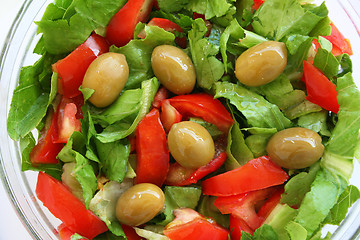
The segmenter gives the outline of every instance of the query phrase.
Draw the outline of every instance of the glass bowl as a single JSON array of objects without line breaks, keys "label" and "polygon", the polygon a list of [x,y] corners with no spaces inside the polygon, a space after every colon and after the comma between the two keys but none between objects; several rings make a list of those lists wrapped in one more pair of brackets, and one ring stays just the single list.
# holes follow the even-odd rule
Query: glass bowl
[{"label": "glass bowl", "polygon": [[[40,37],[36,35],[36,26],[33,22],[40,19],[47,5],[53,1],[47,0],[26,0],[22,6],[14,22],[8,35],[3,49],[1,54],[0,75],[0,169],[0,176],[9,197],[24,225],[34,239],[60,239],[55,229],[61,223],[39,202],[35,196],[35,191],[37,172],[21,172],[21,157],[19,143],[12,140],[8,135],[6,129],[6,123],[13,92],[18,82],[18,77],[22,66],[32,65],[40,56],[32,54],[32,50]],[[325,0],[330,12],[329,16],[331,19],[344,35],[351,40],[354,53],[353,59],[354,73],[354,78],[358,86],[360,85],[360,1],[356,0]],[[350,210],[347,216],[339,227],[333,226],[325,226],[324,233],[329,231],[333,232],[332,239],[343,240],[360,238],[360,202],[358,201]],[[355,160],[355,168],[353,176],[350,181],[354,185],[360,188],[360,165]],[[320,4],[321,1],[314,1]]]}]

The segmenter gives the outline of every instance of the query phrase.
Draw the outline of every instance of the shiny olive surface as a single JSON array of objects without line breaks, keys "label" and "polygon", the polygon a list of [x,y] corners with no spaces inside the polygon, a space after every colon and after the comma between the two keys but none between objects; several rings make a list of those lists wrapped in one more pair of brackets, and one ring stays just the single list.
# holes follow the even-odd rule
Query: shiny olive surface
[{"label": "shiny olive surface", "polygon": [[266,149],[269,156],[275,163],[282,167],[289,169],[299,169],[311,166],[314,163],[319,160],[322,155],[324,151],[324,147],[321,142],[322,142],[321,136],[314,131],[304,128],[298,127],[294,127],[283,130],[273,135],[269,141]]},{"label": "shiny olive surface", "polygon": [[137,226],[146,223],[154,217],[160,212],[164,205],[165,197],[163,191],[157,186],[153,184],[147,183],[142,183],[133,186],[124,192],[119,198],[117,202],[116,209],[116,217],[120,222],[130,226]]},{"label": "shiny olive surface", "polygon": [[129,68],[125,56],[122,54],[109,52],[101,55],[92,62],[88,68],[84,77],[82,85],[83,88],[89,88],[94,90],[93,94],[89,100],[92,104],[98,107],[105,107],[109,105],[115,101],[119,96],[125,85],[128,79],[129,73]]},{"label": "shiny olive surface", "polygon": [[153,50],[151,60],[152,68],[155,75],[164,86],[170,91],[178,95],[189,93],[193,90],[196,82],[196,78],[195,69],[193,64],[191,60],[186,53],[182,50],[174,46],[168,45],[160,45]]},{"label": "shiny olive surface", "polygon": [[186,168],[196,169],[207,164],[213,159],[215,152],[214,142],[210,134],[204,127],[197,123],[190,121],[185,121],[174,124],[171,128],[168,135],[168,144],[169,150],[172,155],[177,162],[181,165]]},{"label": "shiny olive surface", "polygon": [[235,68],[235,74],[238,80],[245,85],[253,87],[260,86],[268,83],[276,79],[284,70],[287,64],[287,50],[285,44],[281,42],[270,41],[266,41],[250,48],[240,55],[236,61]]}]

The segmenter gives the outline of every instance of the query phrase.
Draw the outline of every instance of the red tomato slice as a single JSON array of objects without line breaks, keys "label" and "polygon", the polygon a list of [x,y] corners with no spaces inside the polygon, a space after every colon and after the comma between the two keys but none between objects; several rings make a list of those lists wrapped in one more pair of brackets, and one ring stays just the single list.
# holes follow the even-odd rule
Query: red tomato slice
[{"label": "red tomato slice", "polygon": [[185,168],[176,162],[170,165],[170,168],[167,176],[166,183],[167,185],[178,186],[184,186],[189,185],[195,183],[207,175],[219,169],[225,162],[227,158],[227,156],[225,152],[221,152],[220,154],[206,165],[199,168],[200,169],[194,170]]},{"label": "red tomato slice", "polygon": [[175,209],[174,213],[176,217],[173,221],[166,226],[164,233],[169,239],[174,240],[227,240],[228,238],[229,232],[214,222],[213,220],[209,221],[204,217],[195,211],[191,209]]},{"label": "red tomato slice", "polygon": [[289,177],[287,173],[278,166],[272,162],[268,156],[264,156],[249,161],[249,162],[242,166],[238,168],[213,177],[206,180],[202,182],[202,186],[203,194],[207,195],[222,196],[229,196],[236,195],[256,190],[267,188],[273,186],[279,185],[285,182]]},{"label": "red tomato slice", "polygon": [[333,44],[333,50],[332,52],[335,56],[341,54],[346,53],[350,55],[354,54],[353,53],[351,45],[348,39],[346,39],[333,23],[330,24],[331,28],[331,35],[329,36],[323,36]]},{"label": "red tomato slice", "polygon": [[58,136],[57,127],[57,115],[58,114],[54,113],[47,116],[46,125],[42,131],[41,130],[41,135],[37,143],[30,153],[30,160],[33,165],[42,164],[58,164],[58,159],[56,158],[58,154],[61,150],[65,144],[59,143],[54,143],[53,140]]},{"label": "red tomato slice", "polygon": [[257,213],[259,217],[265,220],[269,216],[271,212],[276,206],[276,205],[280,203],[281,197],[281,196],[284,192],[284,188],[282,187],[281,187],[272,194],[272,195],[264,204],[258,211]]},{"label": "red tomato slice", "polygon": [[303,61],[303,70],[304,74],[302,79],[306,85],[307,95],[306,99],[311,102],[316,104],[329,111],[336,113],[339,111],[339,105],[337,99],[337,95],[336,86],[318,69],[310,63],[306,61]]},{"label": "red tomato slice", "polygon": [[[183,33],[183,29],[177,24],[167,19],[161,18],[152,18],[147,25],[150,26],[156,26],[161,28],[172,33],[178,32]],[[181,38],[177,37],[176,36],[175,41],[181,48],[186,48],[187,42],[186,38],[184,37]],[[143,39],[147,36],[146,35],[145,29],[138,34],[138,37]]]},{"label": "red tomato slice", "polygon": [[90,210],[86,209],[86,206],[70,192],[68,188],[59,181],[53,178],[47,174],[42,172],[39,172],[36,190],[36,194],[38,198],[49,210],[53,215],[61,220],[69,230],[77,233],[87,238],[91,239],[100,234],[108,230],[106,224],[94,214]]},{"label": "red tomato slice", "polygon": [[173,124],[180,122],[182,119],[182,115],[172,106],[170,104],[169,100],[164,100],[161,105],[161,111],[160,118],[163,125],[167,133],[168,132],[169,132]]},{"label": "red tomato slice", "polygon": [[160,109],[161,105],[163,100],[167,99],[169,97],[170,93],[165,87],[161,87],[157,92],[155,95],[154,100],[152,104],[152,107],[155,108]]},{"label": "red tomato slice", "polygon": [[153,6],[154,2],[153,0],[129,0],[113,17],[109,23],[106,30],[106,39],[108,39],[110,43],[115,45],[119,47],[126,45],[129,41],[133,39],[134,35],[134,31],[136,26],[139,22],[143,22],[147,20]]},{"label": "red tomato slice", "polygon": [[245,221],[238,217],[232,214],[230,214],[229,220],[230,226],[230,230],[231,240],[240,240],[241,238],[241,232],[243,231],[253,235],[254,231],[245,223]]},{"label": "red tomato slice", "polygon": [[[71,237],[76,233],[72,231],[65,226],[66,225],[62,223],[61,226],[60,224],[57,230],[59,232],[60,240],[71,240]],[[82,238],[79,240],[86,240],[88,239]]]},{"label": "red tomato slice", "polygon": [[215,200],[214,205],[224,214],[232,214],[240,218],[253,230],[255,230],[260,227],[264,220],[261,216],[257,216],[256,209],[259,205],[261,206],[265,201],[277,189],[271,188],[267,188],[265,189],[257,190],[233,196],[223,197],[219,197]]},{"label": "red tomato slice", "polygon": [[66,57],[64,59],[60,60],[53,65],[53,71],[58,73],[59,78],[58,81],[58,92],[66,97],[71,98],[81,94],[82,93],[78,90],[82,83],[85,74],[88,67],[94,59],[98,56],[109,51],[109,45],[104,38],[96,34],[92,34],[85,42],[78,47]]},{"label": "red tomato slice", "polygon": [[137,160],[136,175],[136,183],[152,183],[161,187],[165,180],[169,169],[169,151],[167,147],[167,142],[165,132],[162,125],[160,120],[159,111],[154,108],[151,112],[147,114],[143,120],[138,124],[136,132],[136,146]]},{"label": "red tomato slice", "polygon": [[136,232],[134,228],[123,224],[121,224],[123,230],[126,236],[127,240],[141,240],[144,239],[140,237]]},{"label": "red tomato slice", "polygon": [[[53,139],[53,143],[66,143],[74,131],[81,131],[81,121],[77,118],[78,116],[82,117],[81,108],[83,104],[83,99],[81,94],[75,98],[71,99],[70,98],[62,97],[58,105],[57,110],[57,120],[58,134],[57,138]],[[75,101],[72,99],[79,99]],[[82,102],[81,102],[80,98],[81,96]]]},{"label": "red tomato slice", "polygon": [[214,99],[213,96],[205,93],[198,93],[196,94],[180,95],[169,99],[171,105],[184,117],[199,117],[210,123],[215,125],[222,131],[227,134],[230,128],[234,122],[230,114],[218,99]]},{"label": "red tomato slice", "polygon": [[261,5],[266,1],[264,0],[254,0],[253,10],[255,11],[259,9]]}]

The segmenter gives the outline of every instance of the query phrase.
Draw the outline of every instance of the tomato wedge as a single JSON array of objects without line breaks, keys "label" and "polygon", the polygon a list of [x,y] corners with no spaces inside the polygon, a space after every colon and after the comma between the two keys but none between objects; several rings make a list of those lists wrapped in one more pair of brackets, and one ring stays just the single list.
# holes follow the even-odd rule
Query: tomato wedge
[{"label": "tomato wedge", "polygon": [[[150,26],[156,26],[161,28],[172,33],[179,32],[179,33],[183,33],[183,29],[177,24],[167,19],[161,18],[152,18],[147,25]],[[187,42],[186,38],[184,37],[177,37],[176,36],[175,41],[181,48],[186,48]],[[138,37],[144,39],[146,36],[145,30],[144,30],[139,33]]]},{"label": "tomato wedge", "polygon": [[173,124],[180,122],[182,119],[182,115],[172,106],[170,104],[169,100],[164,100],[161,105],[161,113],[160,115],[161,121],[167,133],[168,132],[169,132]]},{"label": "tomato wedge", "polygon": [[266,1],[264,0],[254,0],[253,10],[255,11],[259,9],[261,5]]},{"label": "tomato wedge", "polygon": [[150,13],[153,6],[154,2],[153,0],[129,0],[113,17],[109,23],[106,29],[106,38],[110,43],[115,45],[119,47],[126,45],[134,36],[134,32],[136,25],[140,22],[146,21]]},{"label": "tomato wedge", "polygon": [[58,73],[59,78],[58,81],[58,92],[68,98],[71,98],[81,94],[79,88],[81,85],[85,74],[88,67],[94,59],[98,56],[109,51],[109,45],[106,40],[102,37],[96,34],[92,34],[85,42],[78,47],[66,57],[64,59],[60,60],[53,65],[53,71]]},{"label": "tomato wedge", "polygon": [[184,117],[199,117],[210,123],[217,125],[218,129],[227,134],[230,128],[234,122],[230,114],[218,99],[214,99],[213,96],[205,93],[195,93],[197,94],[182,95],[176,96],[169,99],[170,104]]},{"label": "tomato wedge", "polygon": [[[71,240],[71,237],[76,233],[72,231],[65,226],[66,225],[62,223],[57,229],[58,233],[59,231],[60,240]],[[78,239],[81,240],[87,240],[84,238],[80,238],[82,239]]]},{"label": "tomato wedge", "polygon": [[63,222],[68,229],[85,237],[91,239],[100,234],[108,230],[106,224],[94,214],[90,210],[86,209],[86,206],[70,192],[68,188],[59,181],[44,172],[39,172],[36,188],[36,193],[37,197],[52,214]]},{"label": "tomato wedge", "polygon": [[350,55],[354,54],[353,53],[351,45],[348,39],[346,39],[333,23],[330,24],[331,28],[331,35],[329,36],[323,36],[333,44],[333,51],[332,51],[335,56],[341,54],[346,53]]},{"label": "tomato wedge", "polygon": [[231,240],[240,240],[241,238],[241,232],[243,231],[253,235],[254,231],[245,223],[245,221],[238,217],[232,214],[230,214],[229,218],[230,230]]},{"label": "tomato wedge", "polygon": [[60,103],[58,104],[57,111],[57,124],[58,132],[57,136],[53,140],[54,143],[66,143],[74,131],[81,131],[81,123],[79,118],[82,118],[81,107],[84,101],[82,95],[80,95],[72,99],[64,97],[61,97]]},{"label": "tomato wedge", "polygon": [[240,218],[253,230],[255,230],[260,227],[264,220],[262,217],[257,215],[256,211],[256,207],[263,204],[267,198],[268,198],[274,193],[275,189],[273,188],[267,188],[259,190],[253,191],[233,196],[223,197],[219,197],[215,200],[214,205],[224,214],[232,214]]},{"label": "tomato wedge", "polygon": [[152,104],[153,109],[154,108],[158,108],[159,109],[161,107],[162,101],[168,98],[170,94],[169,90],[168,90],[164,87],[162,86],[157,92],[155,95],[154,100]]},{"label": "tomato wedge", "polygon": [[59,143],[54,143],[53,140],[58,136],[57,127],[57,114],[55,113],[48,114],[45,127],[41,131],[41,135],[38,142],[30,152],[30,160],[33,165],[42,164],[58,164],[58,159],[56,158],[58,154],[61,150],[65,144]]},{"label": "tomato wedge", "polygon": [[212,220],[208,220],[204,217],[195,211],[191,209],[175,209],[174,213],[176,217],[173,221],[166,226],[164,233],[169,239],[174,240],[227,240],[229,232],[217,224]]},{"label": "tomato wedge", "polygon": [[121,226],[126,236],[127,240],[141,240],[144,239],[140,237],[136,232],[134,228],[123,224],[121,224]]},{"label": "tomato wedge", "polygon": [[270,214],[273,209],[280,203],[281,197],[281,196],[284,192],[284,188],[282,187],[278,188],[263,205],[258,211],[257,213],[259,217],[265,220]]},{"label": "tomato wedge", "polygon": [[339,105],[337,99],[337,95],[336,86],[318,69],[310,63],[306,61],[303,61],[303,70],[304,74],[302,79],[306,85],[307,95],[306,99],[311,102],[316,104],[329,111],[336,113],[338,113],[339,109]]},{"label": "tomato wedge", "polygon": [[279,185],[285,182],[289,177],[287,173],[274,163],[270,159],[268,156],[263,156],[258,158],[251,160],[243,166],[208,179],[202,182],[202,186],[203,194],[207,195],[222,196],[229,196],[236,195],[256,190],[267,188],[273,186]]},{"label": "tomato wedge", "polygon": [[138,125],[136,132],[136,150],[137,156],[136,179],[136,183],[152,183],[161,187],[165,180],[169,169],[169,151],[167,147],[167,142],[165,132],[161,123],[160,118],[159,110],[154,109],[148,113],[145,117]]},{"label": "tomato wedge", "polygon": [[176,162],[170,165],[170,168],[168,173],[167,178],[165,183],[168,185],[177,186],[184,186],[189,185],[195,183],[207,175],[215,171],[221,167],[225,162],[227,158],[227,156],[225,152],[221,152],[217,157],[210,161],[207,165],[203,166],[196,170],[188,169],[183,167],[179,164]]}]

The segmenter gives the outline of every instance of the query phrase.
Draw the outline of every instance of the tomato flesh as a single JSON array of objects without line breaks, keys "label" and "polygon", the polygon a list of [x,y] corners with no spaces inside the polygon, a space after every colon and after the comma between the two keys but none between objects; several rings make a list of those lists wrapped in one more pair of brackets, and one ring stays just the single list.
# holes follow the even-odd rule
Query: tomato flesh
[{"label": "tomato flesh", "polygon": [[136,173],[137,175],[136,179],[136,183],[152,183],[161,187],[165,180],[169,169],[169,151],[167,147],[166,137],[165,132],[161,123],[160,118],[159,110],[154,108],[151,112],[146,115],[145,117],[139,124],[136,131],[136,142],[137,164]]},{"label": "tomato flesh", "polygon": [[140,22],[144,22],[148,17],[151,11],[154,1],[152,0],[129,0],[113,17],[109,23],[106,29],[106,38],[110,43],[120,47],[125,45],[133,38],[136,25]]},{"label": "tomato flesh", "polygon": [[230,226],[230,230],[231,240],[240,240],[241,238],[241,232],[243,231],[253,235],[254,231],[245,223],[245,221],[238,217],[232,214],[230,214],[229,219]]},{"label": "tomato flesh", "polygon": [[167,133],[168,132],[169,132],[173,124],[180,122],[182,119],[182,115],[172,106],[171,106],[169,101],[168,100],[164,100],[161,105],[161,113],[160,115],[161,121]]},{"label": "tomato flesh", "polygon": [[289,177],[287,173],[278,166],[272,162],[268,156],[264,156],[249,161],[249,162],[242,166],[231,171],[226,172],[208,179],[202,182],[202,186],[203,194],[207,195],[222,196],[228,196],[235,195],[261,189],[267,188],[271,186],[279,185],[285,182]]},{"label": "tomato flesh", "polygon": [[170,104],[184,117],[199,117],[210,123],[211,123],[217,126],[219,130],[220,130],[227,134],[230,128],[234,122],[230,114],[218,99],[214,99],[211,95],[204,93],[198,93],[196,94],[180,95],[169,99]]},{"label": "tomato flesh", "polygon": [[339,104],[337,100],[337,96],[336,85],[331,82],[322,72],[310,63],[306,61],[303,61],[303,67],[304,75],[302,79],[306,85],[307,95],[306,99],[311,102],[316,104],[329,111],[336,113],[338,113],[339,109]]},{"label": "tomato flesh", "polygon": [[91,63],[98,56],[109,51],[109,45],[106,40],[102,37],[96,34],[92,34],[85,42],[78,47],[66,57],[60,60],[53,65],[53,71],[58,73],[58,92],[68,98],[72,98],[81,94],[79,87],[81,86],[83,79],[88,67]]},{"label": "tomato flesh", "polygon": [[108,230],[106,224],[93,213],[87,209],[85,205],[71,193],[69,189],[59,181],[44,172],[39,172],[36,188],[36,193],[37,197],[52,214],[63,222],[68,229],[85,237],[91,239],[100,234]]}]

